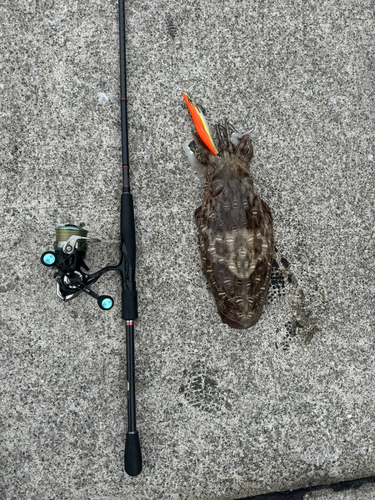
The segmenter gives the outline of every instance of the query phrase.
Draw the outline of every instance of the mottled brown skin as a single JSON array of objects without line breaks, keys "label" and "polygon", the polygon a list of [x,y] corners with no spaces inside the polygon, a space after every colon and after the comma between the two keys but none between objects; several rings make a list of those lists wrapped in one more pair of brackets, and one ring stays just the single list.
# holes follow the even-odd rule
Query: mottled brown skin
[{"label": "mottled brown skin", "polygon": [[253,326],[259,319],[265,302],[269,284],[274,251],[272,217],[269,208],[254,191],[253,180],[249,170],[253,152],[249,135],[243,136],[237,148],[229,140],[234,129],[227,122],[224,127],[219,124],[216,128],[219,139],[221,154],[217,156],[213,155],[194,133],[194,139],[201,156],[206,164],[197,161],[197,169],[205,175],[204,201],[195,213],[198,230],[203,269],[215,299],[218,310],[223,322],[234,328],[243,329]]}]

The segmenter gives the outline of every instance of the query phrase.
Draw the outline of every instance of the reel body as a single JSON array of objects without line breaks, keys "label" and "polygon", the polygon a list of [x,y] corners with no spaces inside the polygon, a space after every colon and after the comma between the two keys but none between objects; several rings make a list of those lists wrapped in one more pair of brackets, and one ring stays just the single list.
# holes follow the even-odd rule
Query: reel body
[{"label": "reel body", "polygon": [[83,292],[96,299],[100,308],[104,310],[108,310],[112,308],[114,304],[113,298],[106,295],[99,296],[89,287],[94,283],[106,272],[113,271],[125,272],[125,264],[122,260],[118,266],[111,266],[105,267],[97,272],[92,274],[88,274],[89,268],[84,261],[87,251],[87,244],[90,242],[99,242],[99,239],[87,237],[88,231],[78,226],[68,224],[57,228],[54,252],[48,251],[43,253],[41,257],[41,263],[47,267],[56,269],[54,276],[57,282],[57,294],[60,299],[64,301],[71,300]]}]

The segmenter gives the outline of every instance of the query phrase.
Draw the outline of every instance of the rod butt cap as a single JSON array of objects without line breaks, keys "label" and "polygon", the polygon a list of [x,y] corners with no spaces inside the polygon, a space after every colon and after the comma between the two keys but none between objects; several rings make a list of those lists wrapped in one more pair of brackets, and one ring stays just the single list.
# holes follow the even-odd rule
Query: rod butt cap
[{"label": "rod butt cap", "polygon": [[142,457],[138,433],[137,431],[133,433],[127,433],[125,448],[125,470],[127,474],[131,476],[135,476],[139,475],[142,470]]}]

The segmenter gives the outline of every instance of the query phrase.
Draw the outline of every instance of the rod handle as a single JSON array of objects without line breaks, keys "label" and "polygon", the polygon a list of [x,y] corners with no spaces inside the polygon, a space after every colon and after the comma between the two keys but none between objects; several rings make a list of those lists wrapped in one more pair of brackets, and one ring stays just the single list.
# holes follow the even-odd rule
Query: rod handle
[{"label": "rod handle", "polygon": [[123,276],[122,305],[122,318],[125,320],[134,320],[138,318],[137,299],[137,295],[135,279],[136,247],[134,213],[132,194],[126,192],[122,194],[121,201],[121,249],[126,265]]},{"label": "rod handle", "polygon": [[135,229],[134,214],[132,194],[124,192],[121,197],[121,250],[124,254],[127,260],[129,268],[129,275],[128,280],[132,282],[134,279],[135,273],[136,251]]},{"label": "rod handle", "polygon": [[125,452],[125,470],[127,474],[131,476],[135,476],[139,475],[142,469],[142,458],[140,444],[139,440],[138,431],[132,433],[128,432],[126,437]]},{"label": "rod handle", "polygon": [[137,290],[126,290],[122,289],[122,319],[127,320],[134,320],[138,318],[137,299]]}]

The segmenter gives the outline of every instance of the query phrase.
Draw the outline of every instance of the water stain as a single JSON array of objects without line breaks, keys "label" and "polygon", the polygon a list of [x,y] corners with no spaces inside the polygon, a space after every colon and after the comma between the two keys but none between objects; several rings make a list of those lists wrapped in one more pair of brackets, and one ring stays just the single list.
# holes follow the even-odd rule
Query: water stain
[{"label": "water stain", "polygon": [[296,279],[294,275],[290,269],[290,265],[286,258],[280,255],[277,248],[275,246],[275,257],[272,264],[272,268],[270,284],[267,301],[269,303],[273,303],[279,298],[284,296],[287,292],[289,287],[297,288],[298,284]]},{"label": "water stain", "polygon": [[174,40],[176,37],[178,29],[176,22],[172,15],[169,12],[166,16],[165,20],[167,28],[167,32],[170,37]]},{"label": "water stain", "polygon": [[[281,340],[275,343],[277,349],[288,351],[293,340],[299,338],[306,344],[310,344],[314,336],[320,331],[315,317],[308,303],[305,293],[300,286],[291,269],[291,266],[287,259],[275,248],[275,258],[272,265],[272,270],[269,293],[268,294],[268,303],[270,304],[289,295],[292,300],[292,306],[290,312],[290,319],[281,327],[275,330]],[[324,298],[322,295],[322,300],[324,303]]]},{"label": "water stain", "polygon": [[283,329],[278,329],[276,330],[279,335],[281,330],[284,334],[281,341],[276,343],[276,348],[282,348],[285,352],[289,350],[291,342],[296,338],[300,338],[306,345],[310,344],[313,338],[320,330],[317,323],[317,319],[313,315],[312,311],[307,308],[304,302],[304,298],[301,294],[301,303],[296,307],[295,316],[285,323]]},{"label": "water stain", "polygon": [[191,405],[209,413],[215,413],[221,411],[229,410],[233,407],[230,402],[232,392],[230,389],[221,387],[221,382],[222,378],[220,375],[219,370],[208,367],[204,361],[200,360],[193,363],[190,369],[185,369],[183,373],[183,381],[180,387],[179,392],[186,400]]}]

